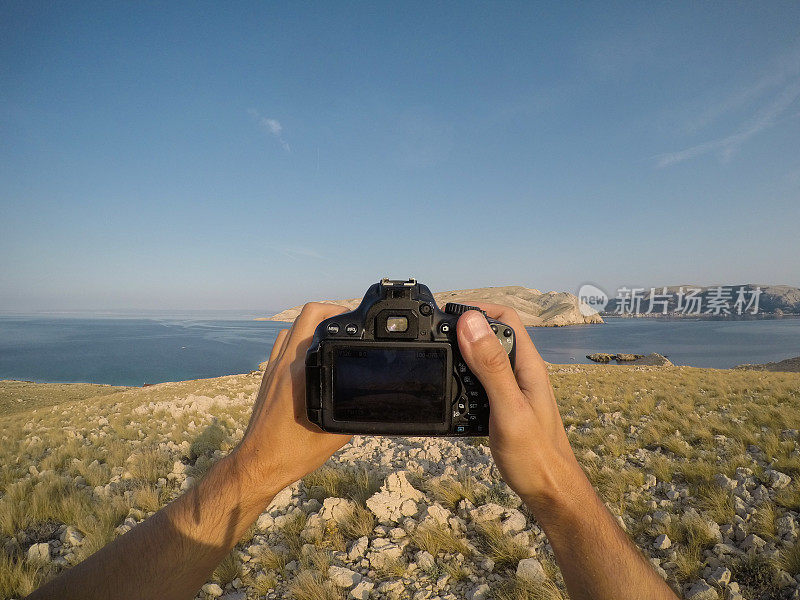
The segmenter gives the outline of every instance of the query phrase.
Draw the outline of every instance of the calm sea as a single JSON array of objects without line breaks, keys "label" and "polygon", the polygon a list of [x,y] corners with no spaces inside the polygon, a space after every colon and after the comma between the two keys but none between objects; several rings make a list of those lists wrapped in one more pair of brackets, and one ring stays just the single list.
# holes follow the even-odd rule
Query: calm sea
[{"label": "calm sea", "polygon": [[[143,384],[211,377],[252,371],[265,359],[277,334],[287,324],[252,320],[252,315],[202,315],[192,314],[141,318],[40,316],[0,316],[0,378],[50,382],[89,382],[137,386]],[[640,319],[609,319],[607,324],[556,328],[536,328],[528,330],[544,358],[555,363],[587,363],[586,354],[597,352],[662,353],[678,364],[706,367],[729,368],[739,364],[769,362],[800,355],[800,319],[791,319],[731,322]]]}]

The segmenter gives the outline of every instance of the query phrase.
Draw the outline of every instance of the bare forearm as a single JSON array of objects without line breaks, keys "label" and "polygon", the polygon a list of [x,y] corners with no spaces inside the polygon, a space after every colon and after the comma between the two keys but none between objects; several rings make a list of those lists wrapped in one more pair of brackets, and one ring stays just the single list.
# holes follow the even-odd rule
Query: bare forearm
[{"label": "bare forearm", "polygon": [[260,485],[242,466],[234,454],[217,463],[198,485],[142,523],[63,575],[31,595],[31,599],[50,598],[74,599],[83,598],[143,599],[155,597],[173,599],[192,598],[220,562],[264,509],[278,490],[270,487],[268,481]]},{"label": "bare forearm", "polygon": [[540,500],[526,500],[526,504],[536,515],[550,542],[563,575],[571,598],[575,600],[637,600],[641,598],[676,600],[675,595],[634,545],[601,501],[581,471],[569,493],[558,497],[549,498],[546,505]]}]

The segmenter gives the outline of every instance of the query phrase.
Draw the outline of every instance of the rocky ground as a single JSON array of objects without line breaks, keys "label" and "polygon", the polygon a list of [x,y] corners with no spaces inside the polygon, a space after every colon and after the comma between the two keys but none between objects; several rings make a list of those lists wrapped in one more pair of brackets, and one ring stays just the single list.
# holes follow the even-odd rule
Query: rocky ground
[{"label": "rocky ground", "polygon": [[[567,430],[579,459],[607,505],[666,580],[681,596],[693,599],[800,598],[800,374],[707,370],[678,367],[554,365],[550,370]],[[199,593],[198,598],[293,598],[304,600],[345,598],[484,599],[555,599],[567,596],[546,537],[516,496],[500,479],[484,439],[356,437],[320,469],[279,494]],[[0,598],[18,597],[130,529],[198,480],[242,436],[260,373],[136,388],[53,386],[0,382],[0,443]]]}]

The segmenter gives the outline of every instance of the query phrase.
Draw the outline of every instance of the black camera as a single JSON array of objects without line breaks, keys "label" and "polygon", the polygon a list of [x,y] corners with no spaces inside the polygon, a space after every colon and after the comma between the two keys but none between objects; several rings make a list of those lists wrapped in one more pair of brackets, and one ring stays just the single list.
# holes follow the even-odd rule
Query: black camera
[{"label": "black camera", "polygon": [[[309,420],[328,432],[395,435],[488,435],[489,404],[486,392],[461,358],[456,339],[456,324],[460,315],[471,309],[481,309],[460,304],[448,303],[443,312],[439,309],[428,287],[411,279],[404,281],[384,279],[370,287],[357,309],[323,320],[317,328],[306,356],[306,407]],[[514,366],[515,332],[510,326],[487,317],[489,324]]]}]

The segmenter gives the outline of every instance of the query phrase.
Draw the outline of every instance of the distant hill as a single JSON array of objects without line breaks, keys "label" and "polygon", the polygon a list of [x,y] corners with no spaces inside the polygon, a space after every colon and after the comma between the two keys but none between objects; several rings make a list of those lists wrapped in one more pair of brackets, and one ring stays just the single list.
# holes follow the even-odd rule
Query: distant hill
[{"label": "distant hill", "polygon": [[[735,284],[722,286],[725,290],[729,290],[731,295],[731,307],[735,301],[739,288],[744,288],[746,296],[749,300],[753,291],[760,287],[761,293],[759,300],[759,314],[780,315],[800,315],[800,288],[784,285]],[[682,287],[686,293],[690,288],[698,288],[702,291],[698,294],[702,299],[702,306],[704,311],[709,297],[718,286],[704,286],[689,284],[684,284],[677,286],[666,286],[667,293],[672,295],[668,305],[668,313],[673,313],[677,308],[677,294]],[[618,309],[619,299],[613,297],[601,315],[613,315]],[[643,294],[642,311],[646,311],[649,305],[650,291],[648,287]],[[663,287],[655,287],[655,294],[662,294]],[[660,312],[662,306],[658,305],[654,312]]]},{"label": "distant hill", "polygon": [[[560,326],[580,324],[604,323],[599,314],[595,313],[584,316],[579,309],[579,299],[570,293],[553,291],[544,293],[537,290],[518,286],[505,286],[458,290],[435,293],[434,297],[438,305],[443,308],[447,302],[470,304],[477,302],[486,302],[511,306],[516,310],[525,326]],[[264,320],[292,322],[299,314],[303,306],[296,306],[285,310],[275,315],[257,319]],[[352,310],[360,304],[361,297],[344,300],[323,300],[322,302],[342,305]],[[584,312],[592,311],[588,307],[584,307]]]}]

